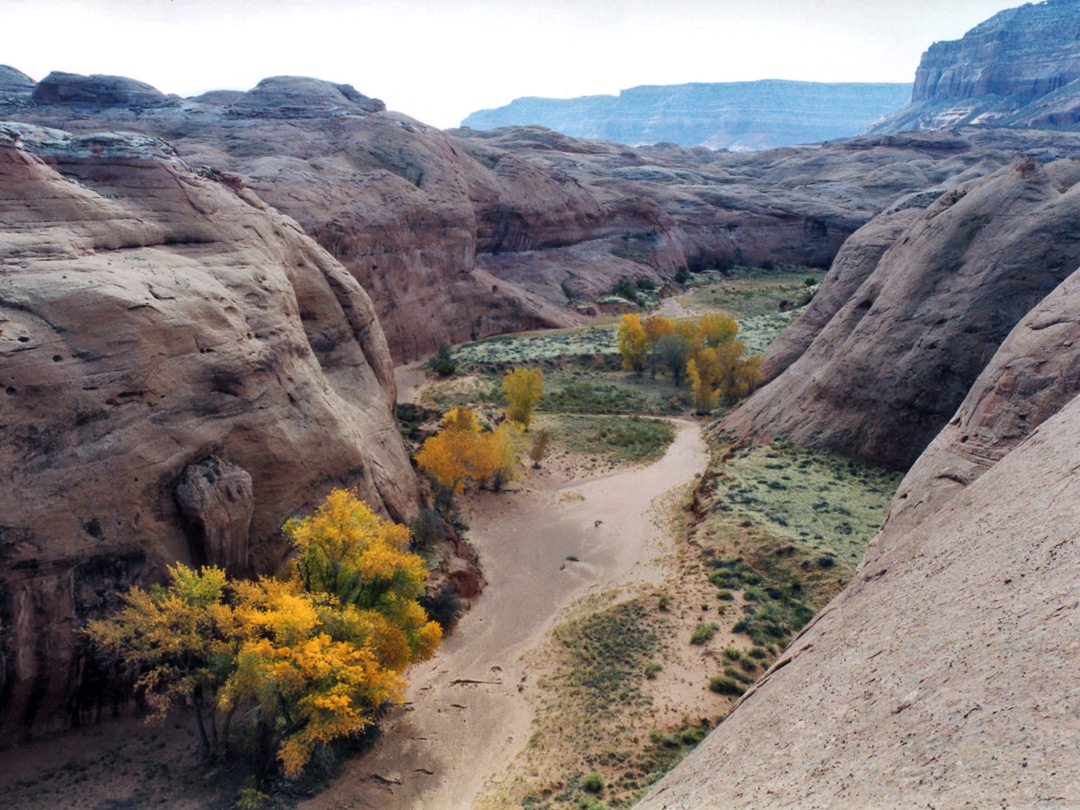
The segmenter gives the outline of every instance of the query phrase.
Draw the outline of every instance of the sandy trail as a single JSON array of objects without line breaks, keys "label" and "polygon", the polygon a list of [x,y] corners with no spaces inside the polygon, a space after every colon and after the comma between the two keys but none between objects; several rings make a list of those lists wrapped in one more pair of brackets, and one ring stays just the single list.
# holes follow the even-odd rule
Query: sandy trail
[{"label": "sandy trail", "polygon": [[420,360],[409,364],[395,367],[394,374],[397,390],[397,402],[405,404],[417,404],[423,389],[430,385],[426,372],[427,360]]},{"label": "sandy trail", "polygon": [[647,467],[620,469],[606,475],[546,491],[529,488],[505,494],[482,493],[468,504],[469,537],[478,549],[489,586],[434,659],[411,671],[407,705],[394,711],[386,718],[383,735],[371,754],[351,763],[342,779],[301,808],[365,808],[425,810],[466,810],[488,779],[501,773],[527,742],[531,720],[529,695],[533,687],[521,663],[522,654],[537,647],[561,618],[566,608],[590,588],[637,582],[661,584],[661,558],[675,548],[667,529],[653,519],[657,500],[705,469],[708,453],[698,425],[677,421],[677,436],[662,459]]}]

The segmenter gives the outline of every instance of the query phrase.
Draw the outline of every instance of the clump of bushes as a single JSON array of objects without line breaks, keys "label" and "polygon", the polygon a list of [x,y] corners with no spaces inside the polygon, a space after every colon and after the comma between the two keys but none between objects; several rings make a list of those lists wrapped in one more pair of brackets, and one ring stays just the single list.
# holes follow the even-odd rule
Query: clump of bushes
[{"label": "clump of bushes", "polygon": [[696,645],[703,645],[712,639],[719,628],[716,624],[711,624],[702,622],[697,625],[690,638],[690,643]]},{"label": "clump of bushes", "polygon": [[734,696],[738,697],[744,694],[746,690],[745,687],[732,677],[726,676],[713,676],[709,682],[709,686],[710,690],[719,694]]},{"label": "clump of bushes", "polygon": [[452,356],[451,346],[442,342],[439,346],[435,355],[433,355],[429,361],[429,367],[439,376],[444,378],[452,376],[457,371],[457,365]]}]

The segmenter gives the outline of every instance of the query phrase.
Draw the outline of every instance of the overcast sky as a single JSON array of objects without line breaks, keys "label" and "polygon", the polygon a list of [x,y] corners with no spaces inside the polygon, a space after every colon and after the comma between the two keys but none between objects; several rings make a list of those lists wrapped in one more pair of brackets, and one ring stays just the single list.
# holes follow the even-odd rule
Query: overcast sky
[{"label": "overcast sky", "polygon": [[165,92],[189,96],[211,89],[248,89],[263,77],[282,74],[307,75],[353,85],[362,93],[384,99],[388,107],[442,128],[456,126],[470,111],[502,105],[519,96],[567,97],[615,92],[635,85],[779,78],[824,81],[911,81],[922,53],[933,41],[957,38],[993,13],[1022,3],[1001,0],[673,0],[211,0],[0,0],[5,35],[0,60],[39,79],[52,70],[125,75],[149,82]]}]

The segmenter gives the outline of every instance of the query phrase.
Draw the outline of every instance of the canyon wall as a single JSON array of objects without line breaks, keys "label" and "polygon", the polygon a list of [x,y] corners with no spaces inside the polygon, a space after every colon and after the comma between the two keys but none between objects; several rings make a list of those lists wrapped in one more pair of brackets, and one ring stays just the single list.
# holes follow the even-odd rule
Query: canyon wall
[{"label": "canyon wall", "polygon": [[0,538],[0,740],[86,721],[110,710],[107,680],[77,633],[87,619],[109,611],[130,585],[158,581],[169,563],[217,564],[238,575],[274,571],[284,551],[278,528],[291,514],[314,507],[333,486],[351,486],[380,513],[401,521],[415,515],[419,503],[416,481],[396,427],[391,359],[370,299],[355,279],[292,220],[265,205],[234,175],[191,171],[163,141],[139,135],[76,135],[19,124],[0,125]]},{"label": "canyon wall", "polygon": [[164,95],[137,81],[115,77],[52,74],[30,90],[13,71],[14,90],[0,93],[0,116],[87,134],[107,130],[138,131],[168,140],[188,163],[238,175],[263,199],[293,218],[349,271],[371,295],[395,362],[426,355],[443,342],[458,342],[516,330],[580,323],[594,302],[624,278],[668,285],[681,270],[709,267],[724,259],[753,265],[772,260],[827,267],[848,235],[901,197],[930,188],[947,188],[1007,165],[1019,151],[1047,160],[1080,153],[1077,137],[1054,138],[1039,132],[988,133],[976,130],[864,139],[804,149],[781,149],[742,155],[667,145],[638,149],[608,142],[574,139],[540,127],[441,132],[403,115],[345,85],[300,77],[273,77],[246,92],[218,91],[189,100]]},{"label": "canyon wall", "polygon": [[894,132],[917,129],[934,129],[962,124],[1073,129],[1080,127],[1080,3],[1075,0],[1050,0],[1003,11],[966,33],[961,40],[934,43],[923,56],[918,69],[910,105],[871,127],[870,132]]},{"label": "canyon wall", "polygon": [[[859,287],[844,284],[844,278],[859,279],[843,261],[833,268],[822,289],[842,289],[849,296],[800,356],[791,363],[791,343],[806,344],[806,327],[797,323],[779,349],[788,368],[720,423],[722,428],[742,437],[764,438],[782,434],[803,445],[878,464],[908,469],[951,417],[1009,332],[1028,312],[1080,265],[1080,186],[1080,162],[1069,160],[1043,165],[1029,159],[955,189],[937,199],[899,236],[885,252]],[[804,317],[816,323],[824,313],[812,308]],[[837,295],[827,298],[829,311],[839,302]],[[873,262],[875,251],[871,251],[862,272]]]}]

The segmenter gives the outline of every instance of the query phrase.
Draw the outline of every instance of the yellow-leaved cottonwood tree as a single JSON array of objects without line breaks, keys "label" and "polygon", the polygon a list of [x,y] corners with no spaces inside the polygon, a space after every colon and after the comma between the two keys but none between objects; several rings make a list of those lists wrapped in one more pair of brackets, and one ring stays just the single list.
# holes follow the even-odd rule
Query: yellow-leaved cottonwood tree
[{"label": "yellow-leaved cottonwood tree", "polygon": [[544,390],[543,370],[539,368],[515,368],[506,372],[503,382],[503,388],[509,403],[506,413],[508,419],[519,424],[526,430],[531,422],[536,403],[542,395]]},{"label": "yellow-leaved cottonwood tree", "polygon": [[280,577],[231,582],[219,568],[205,567],[198,572],[181,564],[169,568],[170,583],[147,590],[133,588],[115,618],[91,622],[86,633],[102,652],[138,670],[137,685],[158,717],[179,701],[194,706],[203,749],[230,752],[230,727],[239,716],[258,752],[257,769],[265,774],[278,765],[288,778],[300,775],[318,747],[371,726],[381,705],[400,701],[406,683],[402,673],[409,664],[430,657],[441,642],[442,631],[419,604],[427,574],[421,558],[408,552],[409,529],[380,518],[351,492],[337,488],[311,516],[287,522],[283,529],[296,552]]},{"label": "yellow-leaved cottonwood tree", "polygon": [[475,413],[467,408],[461,407],[450,410],[444,418],[443,429],[425,441],[415,459],[419,467],[434,478],[439,485],[456,494],[463,492],[466,483],[470,481],[481,486],[491,483],[497,490],[503,483],[520,478],[521,466],[517,454],[522,432],[521,426],[508,420],[501,423],[493,430],[482,430],[475,420]]}]

